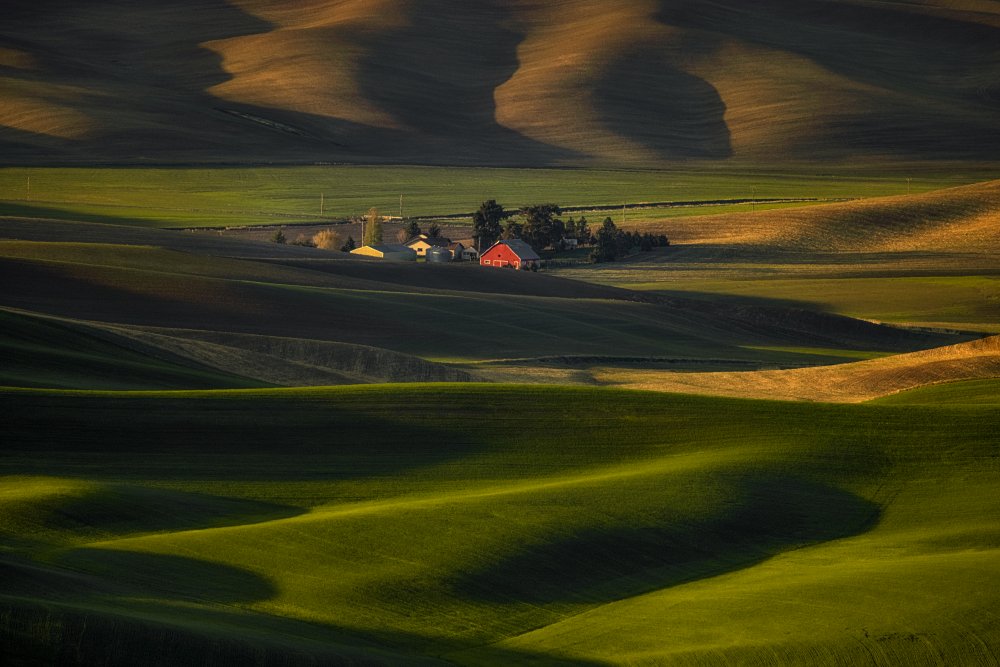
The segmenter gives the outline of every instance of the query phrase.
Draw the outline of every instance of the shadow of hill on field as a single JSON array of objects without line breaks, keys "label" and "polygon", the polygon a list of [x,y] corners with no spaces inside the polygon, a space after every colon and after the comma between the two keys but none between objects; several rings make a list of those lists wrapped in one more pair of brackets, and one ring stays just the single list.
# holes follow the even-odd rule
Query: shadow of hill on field
[{"label": "shadow of hill on field", "polygon": [[[174,605],[134,599],[118,605],[114,600],[101,603],[56,602],[42,597],[12,600],[0,595],[0,637],[5,664],[18,667],[42,664],[99,664],[114,667],[131,667],[139,663],[153,667],[167,667],[194,663],[210,667],[254,664],[260,667],[315,667],[319,665],[346,665],[365,667],[384,665],[442,666],[455,664],[453,659],[439,658],[440,646],[422,650],[436,639],[384,630],[371,637],[352,628],[313,625],[289,618],[224,609],[220,606],[184,606],[182,616]],[[489,646],[487,655],[499,664],[597,666],[605,663],[576,658],[557,658],[551,655]]]},{"label": "shadow of hill on field", "polygon": [[376,33],[367,33],[362,40],[365,52],[357,79],[364,95],[394,117],[404,127],[418,134],[417,140],[430,146],[432,151],[460,161],[480,161],[484,150],[493,162],[505,164],[537,164],[579,160],[582,156],[577,152],[536,141],[497,122],[495,91],[519,69],[518,47],[526,35],[513,28],[516,14],[506,2],[489,0],[472,3],[457,3],[452,0],[431,0],[419,3],[405,2],[400,7],[400,24]]},{"label": "shadow of hill on field", "polygon": [[[303,43],[285,43],[288,32],[256,13],[224,0],[166,5],[100,0],[81,8],[40,8],[21,3],[9,17],[9,29],[0,28],[0,45],[11,45],[31,59],[33,67],[0,69],[10,86],[8,114],[0,114],[0,134],[6,159],[23,163],[51,160],[87,162],[95,158],[129,162],[149,160],[217,162],[221,161],[350,159],[376,162],[481,163],[485,153],[493,164],[544,163],[574,159],[576,153],[535,142],[494,122],[492,91],[517,67],[516,48],[520,35],[502,26],[509,11],[500,5],[484,8],[449,3],[434,13],[407,3],[405,27],[351,31],[338,23],[300,28],[312,36]],[[322,104],[334,67],[353,68],[351,62],[327,62],[309,40],[324,35],[342,48],[362,50],[361,71],[352,75],[366,98],[402,122],[399,128],[386,123],[368,124],[339,115],[352,110]],[[270,59],[247,63],[246,47],[260,36],[268,36],[262,45],[299,54],[293,75],[313,77],[301,100],[279,102],[254,90],[281,73],[283,64]],[[249,89],[226,87],[237,76],[247,76]],[[309,10],[291,10],[300,19],[309,23]],[[355,110],[364,100],[346,101]],[[255,81],[263,69],[264,81]]]},{"label": "shadow of hill on field", "polygon": [[118,587],[132,590],[134,595],[165,599],[188,600],[225,604],[248,603],[273,598],[278,592],[272,583],[259,575],[234,567],[180,556],[99,548],[79,548],[68,551],[57,557],[58,564],[64,567],[109,579]]},{"label": "shadow of hill on field", "polygon": [[783,551],[863,533],[877,524],[881,511],[876,504],[838,488],[782,475],[746,477],[737,481],[738,498],[716,515],[690,522],[673,516],[645,517],[639,522],[573,532],[536,544],[526,544],[488,569],[465,573],[451,584],[457,594],[491,602],[526,602],[537,604],[571,601],[604,603],[748,567]]},{"label": "shadow of hill on field", "polygon": [[[1000,148],[1000,138],[994,130],[1000,117],[1000,110],[995,101],[997,76],[1000,71],[1000,30],[975,13],[904,3],[798,2],[791,0],[767,0],[750,4],[731,0],[715,2],[660,0],[657,18],[665,24],[704,32],[775,54],[774,65],[791,75],[797,66],[781,54],[799,57],[801,63],[818,65],[824,77],[828,72],[831,90],[845,85],[840,96],[827,97],[825,90],[812,90],[812,100],[803,100],[814,112],[797,118],[797,112],[775,114],[768,142],[779,141],[783,132],[798,136],[794,144],[776,144],[788,152],[810,158],[842,152],[844,145],[863,155],[893,154],[902,157],[947,158],[972,157],[992,159]],[[755,104],[767,104],[767,96],[758,98],[753,90],[743,90],[739,106],[752,113]],[[761,79],[770,86],[770,74]]]},{"label": "shadow of hill on field", "polygon": [[[104,213],[97,214],[57,208],[55,204],[47,204],[43,205],[25,202],[2,202],[0,206],[0,216],[20,217],[40,219],[61,220],[76,222],[84,222],[123,226],[133,224],[134,220],[124,217],[111,215]],[[151,224],[156,225],[161,224],[165,226],[169,223],[163,220],[145,220]]]},{"label": "shadow of hill on field", "polygon": [[[97,541],[133,534],[183,530],[248,524],[293,517],[304,513],[299,508],[266,502],[237,499],[197,493],[143,487],[136,485],[86,483],[78,489],[0,502],[0,543],[25,540],[52,543],[84,540]],[[17,491],[18,479],[5,484],[8,491]]]},{"label": "shadow of hill on field", "polygon": [[334,138],[347,132],[363,142],[372,129],[339,119],[230,102],[215,97],[208,91],[232,78],[220,55],[207,47],[205,43],[267,32],[275,26],[224,0],[166,5],[101,0],[83,6],[42,8],[21,2],[6,31],[0,26],[0,44],[14,43],[33,60],[34,67],[3,71],[11,90],[7,123],[0,115],[0,138],[5,138],[5,159],[26,162],[45,160],[93,161],[94,157],[129,162],[151,160],[290,159],[308,152],[315,155],[344,148]]},{"label": "shadow of hill on field", "polygon": [[336,395],[327,400],[321,392],[304,396],[300,391],[184,393],[58,394],[44,395],[28,392],[5,392],[0,398],[5,414],[11,415],[5,424],[5,448],[0,457],[0,473],[52,476],[80,479],[110,477],[123,480],[230,479],[236,466],[242,480],[351,480],[385,476],[462,459],[495,446],[496,434],[474,422],[458,430],[440,417],[440,404],[412,397],[406,406],[386,405],[379,400],[380,387],[374,386],[349,395]]},{"label": "shadow of hill on field", "polygon": [[723,159],[733,155],[729,130],[725,120],[726,105],[710,82],[678,68],[657,43],[644,43],[620,54],[606,65],[606,70],[595,86],[596,105],[605,125],[619,135],[635,141],[665,160],[682,158]]},{"label": "shadow of hill on field", "polygon": [[[531,165],[590,163],[664,165],[668,159],[745,157],[753,160],[956,157],[994,160],[1000,146],[997,132],[998,29],[972,9],[956,6],[769,0],[759,3],[658,1],[645,5],[580,0],[565,8],[529,3],[388,0],[384,2],[288,3],[179,0],[171,4],[98,0],[82,5],[49,0],[33,3],[7,2],[0,32],[0,78],[6,93],[0,116],[0,159],[11,163],[119,161],[142,162],[346,161],[372,163]],[[520,77],[531,80],[507,89],[507,110],[494,96]]]}]

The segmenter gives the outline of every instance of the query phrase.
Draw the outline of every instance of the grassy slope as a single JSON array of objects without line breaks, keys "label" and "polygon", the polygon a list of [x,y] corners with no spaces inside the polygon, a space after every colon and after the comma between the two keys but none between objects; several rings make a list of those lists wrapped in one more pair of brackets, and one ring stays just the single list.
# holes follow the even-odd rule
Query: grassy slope
[{"label": "grassy slope", "polygon": [[957,381],[916,388],[912,390],[876,399],[878,403],[901,405],[979,405],[983,404],[994,405],[1000,403],[1000,381],[994,378],[977,380]]},{"label": "grassy slope", "polygon": [[[551,200],[566,206],[607,205],[641,202],[699,201],[756,197],[779,198],[858,198],[919,192],[989,179],[996,172],[971,166],[934,166],[908,169],[815,167],[795,172],[735,169],[724,165],[659,171],[337,166],[132,168],[126,170],[103,167],[0,167],[0,214],[162,227],[210,227],[336,221],[377,207],[386,214],[398,215],[400,194],[404,195],[404,215],[417,216],[471,213],[485,200],[493,197],[510,208]],[[320,215],[321,193],[325,216]],[[718,212],[714,207],[700,212]]]},{"label": "grassy slope", "polygon": [[764,161],[896,159],[905,161],[946,158],[996,160],[996,87],[999,58],[995,7],[967,7],[961,2],[877,5],[851,0],[803,3],[773,0],[749,8],[737,1],[680,3],[663,0],[566,0],[464,3],[449,0],[307,3],[292,6],[272,0],[135,3],[125,11],[110,0],[70,9],[49,1],[41,6],[15,1],[0,32],[0,64],[6,98],[0,117],[0,140],[9,161],[95,160],[239,161],[260,160],[491,164],[661,164],[681,159]]},{"label": "grassy slope", "polygon": [[831,366],[770,371],[742,372],[692,373],[636,369],[626,370],[611,369],[592,371],[597,381],[631,388],[745,397],[765,397],[781,400],[804,400],[846,402],[860,402],[923,386],[957,381],[1000,378],[1000,337],[994,336],[981,340],[919,352]]},{"label": "grassy slope", "polygon": [[5,576],[3,627],[13,650],[29,650],[32,640],[78,646],[85,659],[128,662],[139,641],[176,661],[197,651],[211,665],[257,649],[261,661],[304,662],[310,654],[363,652],[367,646],[470,663],[630,660],[839,662],[940,660],[986,665],[996,658],[996,536],[995,410],[991,407],[832,406],[740,401],[605,390],[441,385],[433,386],[168,394],[3,392],[9,443],[0,457],[4,492],[0,499]]},{"label": "grassy slope", "polygon": [[154,354],[155,349],[135,350],[100,335],[91,329],[77,327],[72,324],[0,309],[0,354],[5,358],[0,373],[0,386],[113,389],[169,389],[234,388],[262,386],[261,382],[220,371],[174,355]]},{"label": "grassy slope", "polygon": [[[802,208],[644,222],[637,217],[633,222],[639,228],[666,231],[678,245],[668,253],[637,257],[631,261],[584,271],[590,279],[606,284],[731,302],[765,300],[883,321],[995,331],[1000,313],[997,309],[997,274],[1000,270],[994,250],[999,242],[996,207],[1000,204],[1000,181],[991,182],[921,194]],[[579,269],[564,269],[560,275],[583,275]]]}]

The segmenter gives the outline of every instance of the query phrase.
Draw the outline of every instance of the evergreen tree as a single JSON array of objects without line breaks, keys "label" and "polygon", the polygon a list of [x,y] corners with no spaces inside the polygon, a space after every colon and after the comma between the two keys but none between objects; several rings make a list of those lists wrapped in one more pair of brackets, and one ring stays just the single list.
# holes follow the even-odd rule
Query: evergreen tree
[{"label": "evergreen tree", "polygon": [[441,235],[441,228],[436,222],[432,222],[429,226],[427,232],[428,237],[433,238],[439,238]]},{"label": "evergreen tree", "polygon": [[349,252],[353,250],[357,247],[355,242],[352,236],[348,236],[347,240],[341,248],[341,252]]},{"label": "evergreen tree", "polygon": [[422,232],[421,228],[418,223],[414,220],[410,220],[403,228],[407,234],[408,239],[419,237]]},{"label": "evergreen tree", "polygon": [[577,222],[576,237],[580,244],[584,244],[591,243],[591,231],[585,217],[582,216]]}]

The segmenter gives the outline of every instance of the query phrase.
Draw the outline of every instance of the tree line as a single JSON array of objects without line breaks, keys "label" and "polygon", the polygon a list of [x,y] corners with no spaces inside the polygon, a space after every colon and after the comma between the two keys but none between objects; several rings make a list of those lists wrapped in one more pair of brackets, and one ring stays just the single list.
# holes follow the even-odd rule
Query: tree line
[{"label": "tree line", "polygon": [[606,217],[600,227],[593,232],[584,216],[577,220],[571,217],[564,221],[559,217],[563,212],[557,204],[539,204],[525,207],[519,210],[507,210],[493,199],[483,202],[473,216],[473,236],[480,248],[487,248],[501,239],[522,239],[539,252],[549,249],[556,252],[567,249],[567,240],[575,239],[578,245],[593,246],[590,256],[592,262],[614,261],[637,249],[641,251],[649,251],[656,247],[670,246],[667,235],[625,231],[618,228],[610,217]]},{"label": "tree line", "polygon": [[[649,251],[657,247],[670,246],[667,236],[619,229],[610,216],[606,217],[599,228],[593,231],[585,217],[561,219],[562,210],[558,205],[550,203],[532,205],[515,210],[506,209],[494,199],[482,203],[473,216],[473,237],[478,248],[487,249],[499,240],[522,239],[538,252],[549,251],[557,253],[573,246],[591,246],[590,261],[597,263],[617,260],[635,251]],[[310,238],[300,237],[291,243],[347,252],[359,247],[353,237],[349,236],[345,239],[331,228],[317,233]],[[377,245],[383,243],[383,218],[375,207],[362,217],[363,231],[362,245]],[[396,242],[404,243],[425,233],[416,220],[409,220],[397,233]],[[433,238],[441,236],[441,228],[433,221],[427,228],[426,235]],[[279,229],[271,239],[277,243],[287,243],[287,238]]]}]

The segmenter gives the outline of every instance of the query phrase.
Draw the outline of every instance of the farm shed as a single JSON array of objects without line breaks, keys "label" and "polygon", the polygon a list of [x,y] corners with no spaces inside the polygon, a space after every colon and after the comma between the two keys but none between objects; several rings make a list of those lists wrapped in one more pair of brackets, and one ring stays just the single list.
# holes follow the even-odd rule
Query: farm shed
[{"label": "farm shed", "polygon": [[456,260],[467,261],[478,261],[479,257],[479,252],[476,247],[476,241],[473,237],[456,241],[453,245],[461,245],[462,247],[460,253],[456,255]]},{"label": "farm shed", "polygon": [[480,265],[498,268],[512,268],[522,270],[537,268],[540,258],[528,243],[518,239],[501,240],[482,253],[480,260]]},{"label": "farm shed", "polygon": [[365,256],[390,261],[416,261],[417,256],[415,251],[403,245],[389,244],[372,245],[368,245],[352,250],[351,254]]},{"label": "farm shed", "polygon": [[424,234],[407,242],[406,246],[415,251],[419,257],[424,257],[429,249],[433,247],[439,247],[446,248],[451,244],[451,240],[441,237],[429,237]]}]

